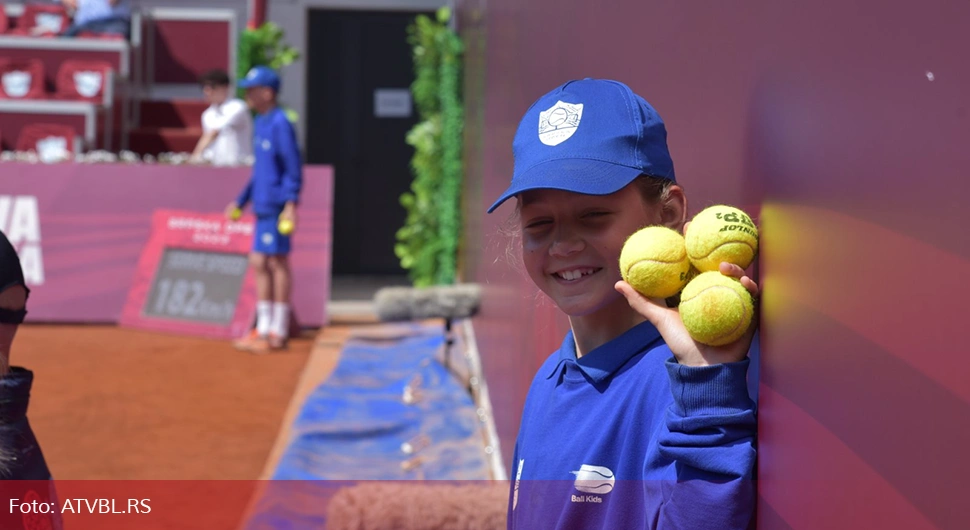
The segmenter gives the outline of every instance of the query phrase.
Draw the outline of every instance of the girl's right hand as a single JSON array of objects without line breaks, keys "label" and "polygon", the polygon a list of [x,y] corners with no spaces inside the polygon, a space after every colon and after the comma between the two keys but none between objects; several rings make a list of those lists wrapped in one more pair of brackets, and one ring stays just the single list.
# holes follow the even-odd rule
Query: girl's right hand
[{"label": "girl's right hand", "polygon": [[[695,341],[690,335],[684,325],[677,308],[668,308],[664,299],[653,299],[645,297],[623,280],[615,285],[616,290],[624,295],[633,309],[639,313],[656,327],[679,363],[690,366],[702,366],[741,361],[747,356],[757,325],[752,325],[742,337],[733,343],[721,346],[710,346]],[[736,278],[756,299],[759,294],[759,287],[740,267],[723,261],[719,267],[722,274]]]}]

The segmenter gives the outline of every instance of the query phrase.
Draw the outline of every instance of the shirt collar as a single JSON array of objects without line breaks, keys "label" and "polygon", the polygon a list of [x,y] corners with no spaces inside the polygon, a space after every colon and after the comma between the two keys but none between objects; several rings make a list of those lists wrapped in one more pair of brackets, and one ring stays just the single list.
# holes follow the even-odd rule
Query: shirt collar
[{"label": "shirt collar", "polygon": [[637,354],[651,347],[661,339],[660,333],[648,320],[628,330],[616,338],[596,348],[577,360],[575,342],[571,329],[567,334],[558,352],[558,360],[552,370],[547,374],[546,379],[550,378],[557,373],[564,362],[569,361],[575,362],[582,372],[596,383],[602,382],[610,377],[631,358]]}]

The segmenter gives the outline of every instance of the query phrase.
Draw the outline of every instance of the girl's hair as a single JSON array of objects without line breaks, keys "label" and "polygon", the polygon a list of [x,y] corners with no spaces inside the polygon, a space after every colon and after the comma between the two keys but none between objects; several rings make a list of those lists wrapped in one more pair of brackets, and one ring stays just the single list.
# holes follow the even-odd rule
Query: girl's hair
[{"label": "girl's hair", "polygon": [[664,209],[669,208],[668,201],[671,187],[675,182],[666,178],[645,175],[641,175],[632,182],[638,189],[645,204],[649,206],[653,206],[659,204]]}]

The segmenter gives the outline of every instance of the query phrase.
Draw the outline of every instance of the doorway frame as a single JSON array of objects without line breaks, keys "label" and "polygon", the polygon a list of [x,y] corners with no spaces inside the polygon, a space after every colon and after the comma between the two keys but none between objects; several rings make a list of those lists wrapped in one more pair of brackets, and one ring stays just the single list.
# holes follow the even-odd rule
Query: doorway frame
[{"label": "doorway frame", "polygon": [[442,7],[450,6],[454,10],[456,0],[275,0],[268,3],[267,19],[277,24],[284,30],[287,42],[298,48],[303,56],[297,63],[282,70],[281,75],[282,79],[281,100],[285,105],[297,111],[300,115],[300,120],[297,124],[297,133],[301,148],[306,148],[306,128],[303,120],[306,114],[307,72],[308,65],[305,59],[308,50],[309,14],[310,10],[405,12],[410,11],[434,11]]}]

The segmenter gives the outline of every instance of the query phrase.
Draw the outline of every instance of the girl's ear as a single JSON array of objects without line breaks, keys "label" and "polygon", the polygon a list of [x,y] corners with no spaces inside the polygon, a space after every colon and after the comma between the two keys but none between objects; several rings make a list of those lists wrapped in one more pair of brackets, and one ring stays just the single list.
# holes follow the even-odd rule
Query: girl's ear
[{"label": "girl's ear", "polygon": [[661,224],[682,233],[684,225],[687,220],[687,199],[683,188],[677,185],[671,185],[661,202]]}]

